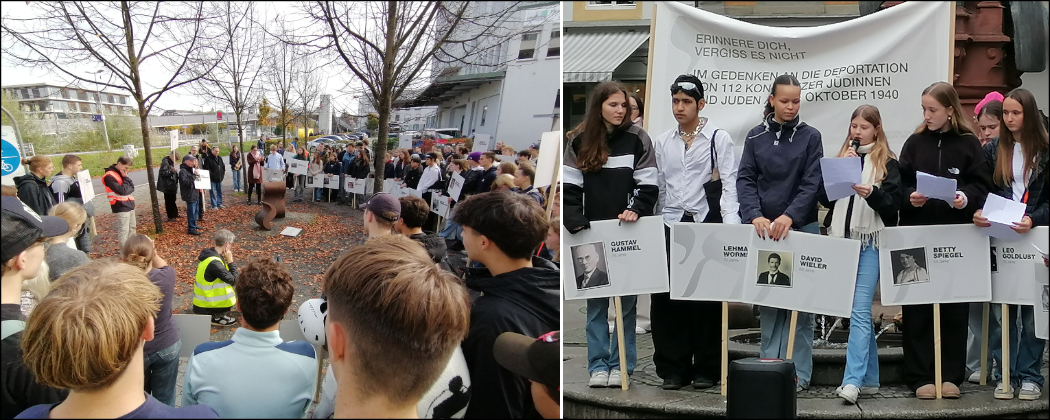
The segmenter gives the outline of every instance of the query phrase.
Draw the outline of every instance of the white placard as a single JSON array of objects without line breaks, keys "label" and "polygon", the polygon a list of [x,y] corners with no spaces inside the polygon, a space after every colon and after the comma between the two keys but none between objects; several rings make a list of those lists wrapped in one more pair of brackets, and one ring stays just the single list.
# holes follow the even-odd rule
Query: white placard
[{"label": "white placard", "polygon": [[174,151],[178,148],[179,144],[179,130],[170,130],[169,132],[170,150]]},{"label": "white placard", "polygon": [[361,179],[356,179],[347,177],[344,181],[344,190],[351,193],[358,194],[365,194],[365,181]]},{"label": "white placard", "polygon": [[572,235],[563,227],[562,240],[570,258],[562,268],[565,300],[570,300],[669,292],[663,224],[661,216],[641,217],[637,222],[623,223],[616,219],[592,222],[589,228]]},{"label": "white placard", "polygon": [[299,175],[307,175],[308,169],[308,163],[306,160],[292,159],[288,159],[288,172]]},{"label": "white placard", "polygon": [[86,169],[76,173],[76,178],[80,186],[83,202],[88,203],[94,198],[95,194],[93,190],[93,184],[91,180],[91,176],[89,170]]},{"label": "white placard", "polygon": [[363,182],[365,190],[364,195],[370,195],[374,193],[375,182],[375,178],[372,176],[370,176],[361,180]]},{"label": "white placard", "polygon": [[395,196],[398,198],[414,195],[413,192],[415,190],[405,187],[407,188],[400,188],[395,192]]},{"label": "white placard", "polygon": [[[656,2],[652,26],[655,32],[650,40],[651,77],[647,82],[650,97],[646,98],[647,132],[653,137],[675,128],[668,88],[680,74],[694,74],[702,81],[707,105],[702,112],[734,138],[739,157],[749,130],[760,124],[772,82],[781,74],[794,73],[801,84],[802,120],[825,133],[824,156],[837,156],[843,140],[827,133],[842,133],[848,128],[850,112],[865,103],[880,108],[891,149],[899,155],[903,143],[914,130],[917,120],[913,108],[921,102],[921,92],[930,84],[948,79],[954,37],[950,28],[956,14],[949,2],[906,2],[872,14],[828,25],[808,27],[775,27],[759,25],[702,10],[681,2]],[[563,78],[567,82],[598,82],[585,73],[573,74],[567,66]]]},{"label": "white placard", "polygon": [[472,152],[482,152],[490,150],[490,142],[491,140],[489,134],[476,134],[473,141]]},{"label": "white placard", "polygon": [[753,233],[748,249],[742,301],[746,303],[810,313],[847,317],[851,315],[861,245],[861,241],[797,232],[789,232],[785,239],[778,241],[760,238]]},{"label": "white placard", "polygon": [[992,298],[989,250],[990,246],[988,237],[982,234],[979,228],[971,224],[959,225],[944,225],[891,227],[884,229],[880,236],[881,246],[879,253],[881,302],[885,306],[943,303],[988,302]]},{"label": "white placard", "polygon": [[412,149],[412,134],[400,133],[399,136],[398,148],[403,149]]},{"label": "white placard", "polygon": [[275,169],[263,168],[264,174],[264,182],[281,182],[285,180],[284,178],[285,174],[284,174],[283,170]]},{"label": "white placard", "polygon": [[383,185],[383,191],[397,195],[396,194],[400,188],[400,182],[390,179],[385,179]]},{"label": "white placard", "polygon": [[211,190],[210,172],[209,170],[197,169],[195,176],[194,185],[195,189]]},{"label": "white placard", "polygon": [[1050,273],[1041,260],[1039,264],[1042,269],[1042,277],[1037,279],[1031,283],[1033,290],[1033,294],[1038,297],[1035,303],[1034,309],[1035,329],[1035,337],[1042,339],[1050,339],[1050,296],[1047,295],[1050,293],[1050,283],[1048,283],[1048,273]]},{"label": "white placard", "polygon": [[1042,257],[1033,243],[1046,243],[1050,238],[1050,227],[1035,227],[1025,235],[1020,235],[1017,241],[1011,241],[995,238],[990,238],[991,254],[991,263],[992,303],[1002,303],[1024,305],[1038,305],[1037,296],[1031,293],[1031,283],[1038,280],[1039,276],[1046,280],[1048,272],[1042,262]]},{"label": "white placard", "polygon": [[670,295],[672,299],[738,302],[742,300],[748,253],[751,237],[756,235],[754,227],[750,225],[741,225],[698,223],[676,223],[671,226],[670,267]]},{"label": "white placard", "polygon": [[534,185],[537,189],[548,186],[552,184],[555,171],[556,162],[559,151],[560,140],[560,132],[546,132],[541,135],[539,154],[537,159],[536,170],[536,179]]},{"label": "white placard", "polygon": [[431,212],[437,214],[438,216],[447,218],[450,205],[450,199],[449,197],[436,194],[432,194],[431,198],[430,207]]},{"label": "white placard", "polygon": [[314,176],[307,177],[307,186],[315,188],[324,188],[325,184],[326,174],[322,173]]},{"label": "white placard", "polygon": [[462,175],[458,174],[452,174],[450,182],[447,191],[449,196],[452,200],[459,201],[462,190],[464,186],[465,179]]},{"label": "white placard", "polygon": [[324,179],[324,184],[325,188],[331,189],[338,190],[343,187],[339,185],[338,176],[332,175],[327,173]]}]

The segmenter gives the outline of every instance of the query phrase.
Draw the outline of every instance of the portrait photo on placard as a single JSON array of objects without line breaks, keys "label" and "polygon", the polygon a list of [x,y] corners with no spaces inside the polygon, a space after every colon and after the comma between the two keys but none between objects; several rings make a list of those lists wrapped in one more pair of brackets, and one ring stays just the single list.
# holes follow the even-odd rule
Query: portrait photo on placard
[{"label": "portrait photo on placard", "polygon": [[793,263],[793,252],[780,251],[758,250],[758,261],[757,270],[758,274],[757,285],[769,286],[792,287],[792,282],[791,278]]},{"label": "portrait photo on placard", "polygon": [[927,265],[926,250],[922,247],[916,248],[894,250],[890,251],[894,285],[902,285],[920,283],[926,283],[930,281]]},{"label": "portrait photo on placard", "polygon": [[1046,312],[1050,312],[1050,285],[1042,285],[1041,302],[1041,307],[1042,311]]},{"label": "portrait photo on placard", "polygon": [[594,242],[574,246],[570,248],[570,252],[574,265],[575,273],[582,273],[576,276],[576,284],[577,290],[583,290],[610,285],[607,266],[604,246],[604,242]]},{"label": "portrait photo on placard", "polygon": [[991,246],[990,249],[990,260],[991,272],[995,273],[998,272],[997,265],[997,247],[995,246]]}]

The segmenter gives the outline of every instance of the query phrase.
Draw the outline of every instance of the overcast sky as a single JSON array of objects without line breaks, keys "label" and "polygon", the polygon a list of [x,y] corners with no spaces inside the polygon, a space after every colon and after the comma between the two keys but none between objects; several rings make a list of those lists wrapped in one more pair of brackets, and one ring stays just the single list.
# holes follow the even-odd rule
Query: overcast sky
[{"label": "overcast sky", "polygon": [[[336,91],[348,85],[360,86],[350,72],[340,62],[317,70],[322,73],[320,78],[324,87],[322,94],[331,94],[335,112],[347,111],[356,114],[358,100],[351,95]],[[45,69],[14,66],[5,57],[0,62],[0,86],[42,83],[68,85],[73,79],[57,71],[50,72]],[[157,109],[206,110],[220,107],[219,103],[211,99],[193,94],[190,89],[184,87],[167,92],[155,105],[153,113],[160,113]],[[272,22],[275,16],[289,17],[297,13],[296,4],[291,2],[257,2],[259,13],[263,15],[262,22]],[[23,1],[3,1],[3,16],[24,16],[32,12],[32,8]],[[144,80],[152,86],[158,86],[167,81],[161,77],[168,72],[151,72],[145,68]],[[72,68],[89,78],[88,72],[98,70],[100,66],[88,64]],[[272,104],[277,97],[270,91],[266,96]],[[299,19],[287,19],[294,26]],[[94,89],[94,85],[89,83],[83,88]],[[109,78],[104,71],[100,78]],[[110,92],[121,93],[113,89],[106,89]],[[269,85],[264,82],[263,86]]]}]

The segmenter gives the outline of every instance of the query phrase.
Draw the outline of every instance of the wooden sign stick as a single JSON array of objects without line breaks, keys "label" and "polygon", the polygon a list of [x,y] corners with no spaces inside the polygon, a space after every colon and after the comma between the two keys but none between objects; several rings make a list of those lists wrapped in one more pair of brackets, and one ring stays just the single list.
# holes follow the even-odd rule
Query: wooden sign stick
[{"label": "wooden sign stick", "polygon": [[1008,304],[1002,304],[1002,320],[1000,323],[1002,327],[1002,341],[1001,339],[1002,353],[1001,381],[1005,392],[1012,393],[1010,382],[1010,337],[1009,326],[1014,324],[1010,316],[1010,309]]},{"label": "wooden sign stick", "polygon": [[793,358],[793,350],[795,339],[797,323],[798,312],[792,309],[791,314],[786,357],[789,360]]},{"label": "wooden sign stick", "polygon": [[728,306],[728,302],[722,302],[721,343],[721,381],[720,392],[722,396],[726,396],[727,394],[728,359]]},{"label": "wooden sign stick", "polygon": [[934,303],[933,306],[934,340],[935,383],[936,399],[942,399],[942,374],[941,370],[942,366],[941,346],[940,308],[939,303]]},{"label": "wooden sign stick", "polygon": [[627,365],[623,324],[623,319],[621,301],[621,297],[617,296],[613,298],[614,300],[617,341],[619,349],[619,356],[621,371],[621,390],[628,390],[629,386],[628,373],[626,369]]},{"label": "wooden sign stick", "polygon": [[987,385],[988,367],[987,365],[989,328],[989,320],[990,304],[984,301],[983,305],[982,330],[981,335],[980,372],[980,385]]}]

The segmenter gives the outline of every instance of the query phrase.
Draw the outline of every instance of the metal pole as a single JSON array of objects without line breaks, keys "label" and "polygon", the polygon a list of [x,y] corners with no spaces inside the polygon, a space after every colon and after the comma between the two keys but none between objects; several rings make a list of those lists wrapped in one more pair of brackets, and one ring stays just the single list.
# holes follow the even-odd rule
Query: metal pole
[{"label": "metal pole", "polygon": [[104,112],[102,104],[102,99],[100,93],[100,89],[97,81],[98,75],[104,70],[100,70],[91,73],[95,76],[96,88],[96,92],[99,109],[99,112],[101,116],[104,134],[105,142],[106,140],[107,152],[112,150],[109,139],[108,134],[108,129],[106,125]]}]

